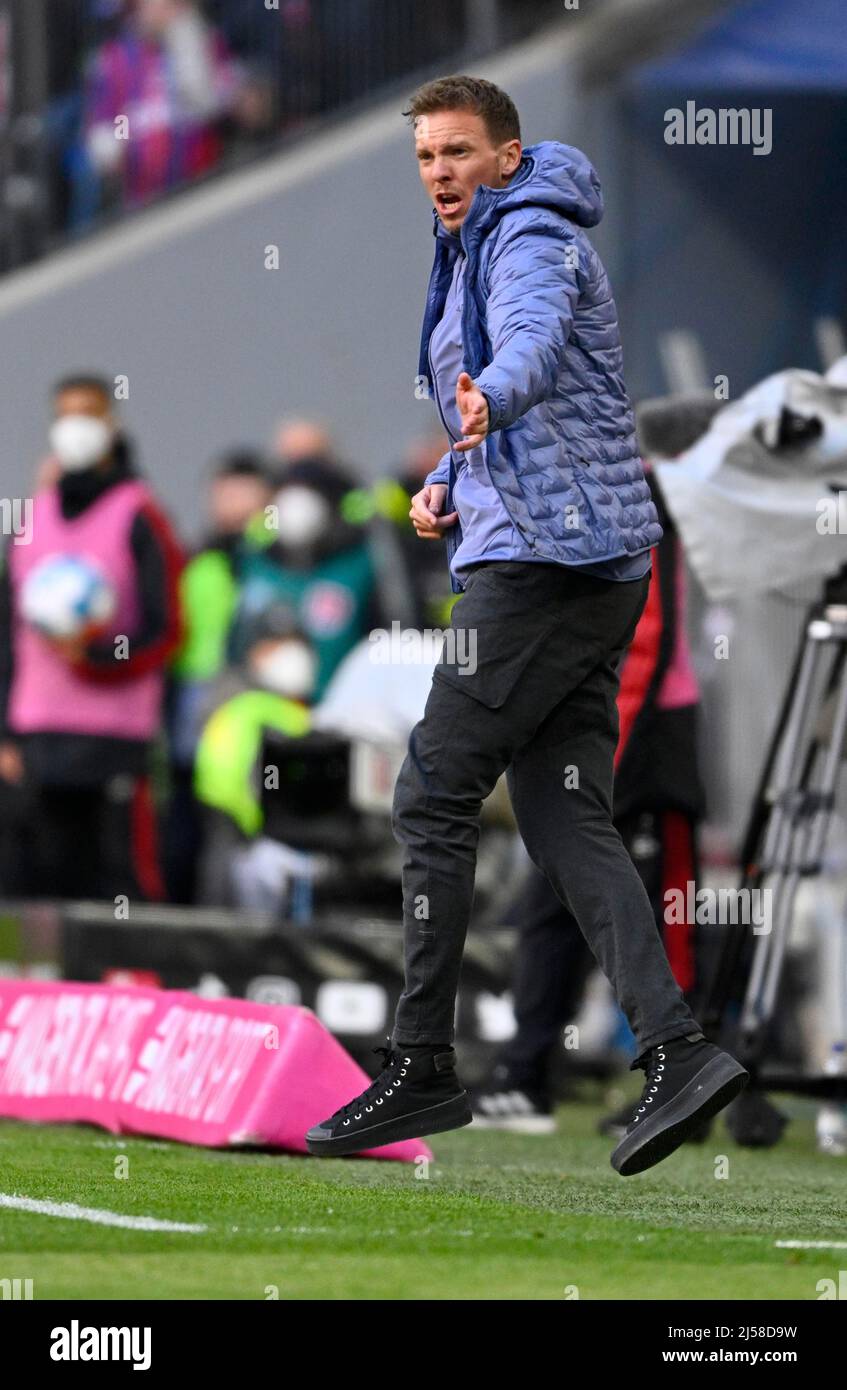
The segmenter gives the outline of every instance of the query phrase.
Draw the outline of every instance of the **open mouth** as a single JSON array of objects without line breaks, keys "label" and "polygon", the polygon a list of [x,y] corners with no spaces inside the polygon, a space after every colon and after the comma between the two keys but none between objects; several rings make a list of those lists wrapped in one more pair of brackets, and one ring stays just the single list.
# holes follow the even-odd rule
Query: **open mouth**
[{"label": "open mouth", "polygon": [[435,201],[438,211],[442,213],[448,213],[455,212],[461,202],[461,197],[457,193],[447,192],[437,193]]}]

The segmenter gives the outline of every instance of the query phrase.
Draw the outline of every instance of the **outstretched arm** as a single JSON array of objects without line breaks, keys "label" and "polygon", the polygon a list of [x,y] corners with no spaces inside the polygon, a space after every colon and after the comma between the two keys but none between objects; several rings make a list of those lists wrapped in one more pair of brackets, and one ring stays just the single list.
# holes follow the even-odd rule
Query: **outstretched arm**
[{"label": "outstretched arm", "polygon": [[489,406],[488,432],[510,425],[530,409],[553,394],[572,326],[576,304],[580,294],[578,261],[579,245],[571,238],[564,240],[550,233],[541,231],[506,234],[492,255],[488,269],[489,291],[485,316],[494,359],[476,378],[475,385],[485,396]]}]

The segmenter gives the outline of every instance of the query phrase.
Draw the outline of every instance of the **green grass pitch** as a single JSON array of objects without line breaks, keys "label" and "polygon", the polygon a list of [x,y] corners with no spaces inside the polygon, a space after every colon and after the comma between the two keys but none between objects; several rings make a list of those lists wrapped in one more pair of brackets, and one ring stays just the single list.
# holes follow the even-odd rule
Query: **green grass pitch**
[{"label": "green grass pitch", "polygon": [[[818,1155],[813,1144],[813,1111],[801,1101],[779,1098],[793,1120],[780,1145],[769,1151],[740,1150],[719,1120],[705,1145],[688,1145],[648,1173],[622,1180],[608,1165],[612,1144],[593,1131],[602,1107],[597,1091],[582,1089],[581,1098],[560,1108],[557,1135],[534,1139],[471,1128],[432,1138],[435,1160],[426,1175],[409,1164],[355,1159],[324,1160],[251,1152],[205,1151],[160,1141],[116,1138],[93,1128],[0,1122],[0,1193],[205,1226],[203,1234],[117,1228],[0,1207],[0,1278],[32,1279],[35,1299],[393,1299],[491,1300],[818,1299],[817,1280],[834,1279],[847,1267],[847,1249],[777,1249],[776,1240],[846,1241],[847,1162]],[[716,1178],[720,1154],[728,1159],[728,1178]],[[125,1153],[128,1177],[115,1176]]]}]

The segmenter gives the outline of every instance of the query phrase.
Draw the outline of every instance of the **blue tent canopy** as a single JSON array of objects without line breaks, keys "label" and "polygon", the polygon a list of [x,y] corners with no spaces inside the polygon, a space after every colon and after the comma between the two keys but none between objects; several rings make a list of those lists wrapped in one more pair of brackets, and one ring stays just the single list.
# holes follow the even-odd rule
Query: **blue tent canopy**
[{"label": "blue tent canopy", "polygon": [[810,91],[837,93],[847,91],[847,0],[759,0],[747,0],[714,19],[679,51],[639,66],[631,71],[627,81],[638,89],[674,88],[679,90],[736,88],[750,90]]}]

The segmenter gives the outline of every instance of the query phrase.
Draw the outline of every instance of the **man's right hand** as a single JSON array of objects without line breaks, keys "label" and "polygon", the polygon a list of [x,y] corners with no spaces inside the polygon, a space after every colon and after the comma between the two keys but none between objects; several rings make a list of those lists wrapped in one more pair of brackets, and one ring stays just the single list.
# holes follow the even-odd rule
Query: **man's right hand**
[{"label": "man's right hand", "polygon": [[440,514],[444,505],[447,493],[447,484],[432,484],[426,486],[413,497],[409,514],[417,534],[422,539],[443,539],[445,531],[455,524],[458,518],[458,513],[454,511],[444,516]]}]

